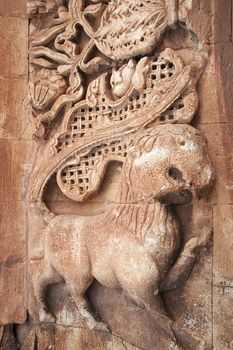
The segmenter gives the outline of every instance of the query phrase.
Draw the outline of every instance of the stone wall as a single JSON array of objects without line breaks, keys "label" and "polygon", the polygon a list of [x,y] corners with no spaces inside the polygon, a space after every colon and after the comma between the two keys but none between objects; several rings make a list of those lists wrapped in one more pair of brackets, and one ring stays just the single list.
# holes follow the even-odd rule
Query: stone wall
[{"label": "stone wall", "polygon": [[[38,214],[34,200],[28,195],[30,179],[33,177],[44,141],[33,136],[34,128],[28,94],[29,73],[28,62],[28,49],[29,23],[26,13],[26,5],[24,0],[3,0],[0,4],[0,36],[1,40],[0,83],[1,96],[0,103],[0,155],[1,159],[0,192],[0,233],[1,237],[0,256],[0,349],[45,349],[90,350],[101,349],[124,350],[143,349],[160,350],[169,348],[164,335],[158,340],[156,327],[150,316],[127,299],[120,290],[111,290],[96,283],[88,290],[88,295],[97,312],[110,326],[112,333],[88,330],[81,322],[70,320],[71,315],[75,315],[75,307],[64,285],[55,285],[47,291],[51,308],[57,312],[57,323],[37,323],[33,322],[30,312],[32,286],[29,265],[31,258],[43,255],[43,238],[40,233],[47,226],[42,216]],[[215,172],[215,184],[209,195],[197,205],[199,209],[213,223],[213,243],[202,251],[190,277],[184,285],[164,295],[164,300],[169,310],[169,315],[181,328],[179,337],[185,350],[207,349],[222,350],[233,348],[233,324],[231,312],[233,297],[233,274],[232,270],[233,258],[232,250],[233,246],[233,130],[231,86],[233,79],[232,0],[212,1],[194,0],[193,8],[188,17],[188,26],[198,35],[187,39],[187,45],[191,45],[196,40],[200,40],[208,52],[208,58],[204,72],[198,84],[199,108],[191,125],[202,131],[207,139],[210,158]],[[51,178],[45,197],[45,202],[52,212],[60,214],[87,214],[91,210],[96,214],[101,213],[113,200],[119,180],[120,168],[117,164],[109,168],[102,191],[82,205],[73,202],[61,194]],[[181,205],[177,209],[186,238],[192,237],[195,218],[195,201],[194,204]],[[160,47],[172,44],[176,48],[183,33],[181,30],[175,37],[167,35]],[[190,340],[188,330],[194,335],[196,340]]]}]

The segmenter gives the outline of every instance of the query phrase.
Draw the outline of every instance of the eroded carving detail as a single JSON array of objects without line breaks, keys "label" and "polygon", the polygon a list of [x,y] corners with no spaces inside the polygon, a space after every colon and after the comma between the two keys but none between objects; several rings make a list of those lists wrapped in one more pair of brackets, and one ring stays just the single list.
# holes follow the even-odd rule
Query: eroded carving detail
[{"label": "eroded carving detail", "polygon": [[180,19],[185,18],[186,11],[190,10],[192,2],[188,1],[164,0],[156,0],[148,1],[136,0],[132,2],[131,0],[118,0],[110,2],[102,17],[100,27],[93,37],[96,45],[106,56],[116,60],[128,59],[135,56],[144,55],[148,54],[159,42],[163,33],[169,26],[173,26]]},{"label": "eroded carving detail", "polygon": [[[95,278],[102,284],[111,288],[122,288],[123,292],[141,307],[145,307],[154,319],[161,323],[168,322],[167,316],[159,311],[154,297],[160,292],[171,289],[175,287],[188,277],[187,273],[195,261],[198,248],[208,243],[210,233],[202,220],[200,224],[200,232],[186,244],[181,255],[177,260],[180,243],[180,235],[178,222],[169,205],[175,203],[181,203],[189,200],[191,195],[200,196],[205,194],[212,182],[212,173],[203,138],[195,129],[187,125],[163,125],[138,134],[123,167],[121,181],[115,205],[106,213],[92,220],[87,220],[74,216],[59,216],[53,219],[46,230],[45,255],[40,273],[35,276],[34,288],[41,322],[51,320],[51,316],[45,313],[43,303],[43,292],[47,283],[55,283],[64,278],[71,294],[82,317],[86,320],[88,327],[107,331],[107,326],[96,321],[88,311],[87,301],[83,297],[85,292]],[[172,266],[175,259],[177,264]]]},{"label": "eroded carving detail", "polygon": [[80,0],[60,1],[29,1],[28,11],[32,20],[30,42],[30,98],[37,137],[46,141],[41,145],[42,153],[37,162],[36,171],[31,180],[31,198],[44,207],[44,194],[48,183],[53,177],[64,196],[76,202],[84,202],[101,188],[109,164],[116,161],[122,163],[121,178],[117,198],[112,199],[113,204],[102,215],[86,218],[76,215],[59,215],[52,219],[44,232],[45,250],[35,276],[32,275],[35,298],[30,310],[38,321],[55,321],[47,309],[44,294],[47,285],[64,280],[83,319],[88,327],[107,331],[109,326],[96,320],[88,308],[88,303],[84,295],[94,278],[107,287],[119,288],[139,306],[145,308],[159,326],[166,329],[167,337],[177,346],[175,325],[168,317],[160,299],[161,293],[177,287],[187,279],[196,259],[199,249],[209,242],[211,230],[200,214],[197,234],[187,241],[180,252],[181,236],[178,218],[172,209],[172,205],[191,201],[192,197],[201,198],[209,191],[213,180],[213,175],[206,149],[206,144],[200,133],[190,125],[198,106],[196,86],[204,65],[203,53],[199,47],[189,48],[189,55],[183,54],[182,50],[158,49],[167,28],[176,28],[178,21],[184,22],[192,6],[192,1],[148,0],[84,1]]},{"label": "eroded carving detail", "polygon": [[[173,6],[165,4],[164,0],[148,1],[139,1],[126,3],[120,0],[111,2],[107,5],[99,1],[95,4],[85,7],[83,2],[75,0],[69,2],[68,8],[64,10],[63,1],[45,4],[45,2],[29,2],[28,6],[29,10],[35,6],[38,10],[49,15],[48,7],[54,9],[66,11],[65,16],[51,19],[46,29],[32,33],[30,40],[30,58],[32,74],[31,84],[38,84],[38,81],[34,82],[33,76],[43,76],[41,84],[46,80],[46,71],[48,84],[52,76],[48,69],[57,69],[57,73],[69,78],[68,81],[71,88],[74,84],[73,79],[80,71],[89,74],[94,73],[106,67],[114,64],[112,60],[121,60],[140,55],[149,54],[158,43],[158,39],[171,22],[175,24],[178,17],[173,14],[182,10],[187,2],[182,2],[176,9],[175,0]],[[124,89],[113,87],[113,95],[121,98],[131,85],[138,90],[143,88],[147,66],[145,57],[137,64],[132,59],[128,64],[128,81],[124,83]],[[49,122],[56,117],[61,107],[69,102],[62,102],[44,116],[36,114],[36,119],[40,122]],[[81,92],[78,97],[72,99],[68,95],[67,99],[72,105],[82,98]],[[113,77],[119,76],[122,72],[127,70],[123,67],[117,71],[113,70]],[[162,73],[158,75],[154,74],[153,79],[164,79],[168,77]],[[101,23],[97,31],[97,20],[103,12]],[[140,45],[133,41],[139,35]],[[127,39],[127,44],[122,43],[122,36]],[[32,105],[35,106],[34,96],[32,94]],[[156,25],[154,16],[156,16],[158,27],[155,31]],[[43,67],[47,70],[42,69],[43,73],[36,72]],[[88,17],[92,17],[92,22],[87,21]],[[172,21],[168,19],[170,15],[174,17]],[[41,129],[37,136],[43,135]],[[124,26],[128,22],[127,30]],[[109,48],[109,41],[113,42]],[[112,78],[111,83],[116,83]],[[69,95],[69,89],[65,93]],[[128,34],[124,31],[130,30]],[[134,67],[136,70],[133,76]],[[146,32],[150,30],[150,35]],[[117,34],[117,40],[114,39]],[[116,23],[118,23],[116,31]]]}]

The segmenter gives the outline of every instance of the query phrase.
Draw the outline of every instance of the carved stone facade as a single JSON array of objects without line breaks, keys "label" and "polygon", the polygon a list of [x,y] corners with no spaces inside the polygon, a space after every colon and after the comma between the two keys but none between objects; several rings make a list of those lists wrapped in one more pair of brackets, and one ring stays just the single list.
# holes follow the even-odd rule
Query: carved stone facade
[{"label": "carved stone facade", "polygon": [[[27,15],[29,19],[29,34],[27,28],[26,7],[5,5],[2,12],[9,11],[12,30],[5,14],[0,18],[10,33],[2,52],[13,60],[7,65],[2,64],[2,78],[9,86],[6,96],[12,91],[16,127],[11,130],[7,125],[13,125],[3,107],[1,138],[4,169],[2,190],[3,242],[0,279],[3,303],[0,307],[0,343],[2,349],[69,349],[156,350],[183,349],[188,350],[231,349],[233,345],[228,308],[232,299],[232,282],[227,260],[221,265],[225,245],[228,252],[233,240],[229,238],[232,225],[232,185],[229,165],[232,160],[232,142],[227,109],[230,105],[219,86],[228,66],[221,70],[216,64],[226,58],[216,42],[221,41],[222,28],[215,10],[228,11],[213,1],[186,0],[31,0],[27,2]],[[219,312],[228,319],[224,331],[216,317]],[[29,65],[26,60],[28,35],[29,39]],[[16,37],[15,28],[21,28],[22,37]]]}]

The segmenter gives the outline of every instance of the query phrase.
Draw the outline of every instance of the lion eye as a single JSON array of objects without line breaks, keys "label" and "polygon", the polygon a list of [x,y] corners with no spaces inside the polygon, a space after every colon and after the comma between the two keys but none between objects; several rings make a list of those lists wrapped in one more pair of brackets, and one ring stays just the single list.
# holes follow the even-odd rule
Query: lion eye
[{"label": "lion eye", "polygon": [[172,179],[180,182],[183,181],[183,175],[181,171],[175,167],[170,167],[168,171],[169,178],[170,176]]}]

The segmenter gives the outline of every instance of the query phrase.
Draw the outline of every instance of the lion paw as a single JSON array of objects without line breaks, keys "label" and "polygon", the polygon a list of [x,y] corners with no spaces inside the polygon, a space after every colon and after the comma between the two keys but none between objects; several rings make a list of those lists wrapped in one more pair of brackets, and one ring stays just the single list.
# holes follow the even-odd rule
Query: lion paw
[{"label": "lion paw", "polygon": [[211,231],[208,229],[205,230],[203,235],[199,237],[194,237],[189,240],[186,244],[183,251],[183,255],[188,256],[196,256],[197,252],[197,250],[206,246],[207,246],[210,241],[211,237]]},{"label": "lion paw", "polygon": [[195,254],[194,255],[196,248],[197,250],[198,244],[198,238],[196,237],[194,237],[190,239],[186,244],[183,251],[182,255],[189,256],[194,256]]},{"label": "lion paw", "polygon": [[212,230],[208,228],[210,227],[204,227],[202,230],[203,233],[202,234],[198,239],[198,246],[200,247],[204,247],[211,241],[212,231]]}]

